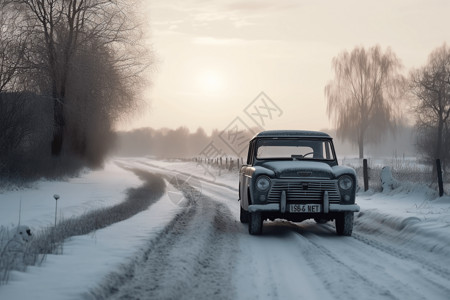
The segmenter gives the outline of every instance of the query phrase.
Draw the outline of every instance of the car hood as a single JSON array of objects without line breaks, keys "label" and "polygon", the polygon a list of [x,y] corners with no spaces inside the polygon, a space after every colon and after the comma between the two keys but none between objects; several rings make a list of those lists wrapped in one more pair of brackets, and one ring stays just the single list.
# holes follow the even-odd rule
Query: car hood
[{"label": "car hood", "polygon": [[274,172],[277,177],[281,178],[304,177],[315,177],[326,178],[331,179],[335,177],[332,168],[328,164],[321,162],[313,161],[269,161],[261,164],[260,166],[268,169]]}]

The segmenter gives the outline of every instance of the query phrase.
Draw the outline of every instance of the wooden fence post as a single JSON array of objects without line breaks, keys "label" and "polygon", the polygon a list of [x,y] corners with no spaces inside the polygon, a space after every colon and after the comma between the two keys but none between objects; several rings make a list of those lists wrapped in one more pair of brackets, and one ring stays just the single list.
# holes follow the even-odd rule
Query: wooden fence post
[{"label": "wooden fence post", "polygon": [[369,189],[368,172],[368,166],[367,159],[363,159],[363,170],[364,186],[364,191],[367,191]]},{"label": "wooden fence post", "polygon": [[443,181],[442,174],[441,163],[440,159],[436,159],[436,167],[438,180],[439,196],[440,197],[442,197],[444,193],[443,188]]}]

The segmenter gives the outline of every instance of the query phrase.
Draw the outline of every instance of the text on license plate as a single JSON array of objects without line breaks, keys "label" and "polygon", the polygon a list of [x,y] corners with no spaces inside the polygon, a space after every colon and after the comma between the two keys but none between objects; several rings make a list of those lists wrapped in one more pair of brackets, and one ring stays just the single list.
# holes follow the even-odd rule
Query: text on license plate
[{"label": "text on license plate", "polygon": [[290,204],[289,211],[292,213],[320,213],[321,209],[321,205],[319,204]]}]

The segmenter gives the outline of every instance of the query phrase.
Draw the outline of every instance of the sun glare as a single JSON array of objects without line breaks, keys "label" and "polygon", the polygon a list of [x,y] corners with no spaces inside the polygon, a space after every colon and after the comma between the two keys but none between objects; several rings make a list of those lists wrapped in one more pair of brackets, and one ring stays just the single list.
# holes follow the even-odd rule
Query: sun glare
[{"label": "sun glare", "polygon": [[205,93],[212,93],[219,92],[223,87],[223,80],[221,76],[217,72],[211,71],[206,71],[199,75],[198,80],[198,85],[200,89],[201,90]]}]

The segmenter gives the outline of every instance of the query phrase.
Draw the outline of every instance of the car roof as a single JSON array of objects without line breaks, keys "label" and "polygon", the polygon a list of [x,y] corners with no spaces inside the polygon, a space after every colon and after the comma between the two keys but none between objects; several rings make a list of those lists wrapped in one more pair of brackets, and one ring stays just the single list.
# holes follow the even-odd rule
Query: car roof
[{"label": "car roof", "polygon": [[257,134],[254,138],[264,137],[275,138],[291,138],[295,137],[322,138],[332,138],[327,133],[316,131],[294,130],[269,130],[267,131],[263,131]]}]

